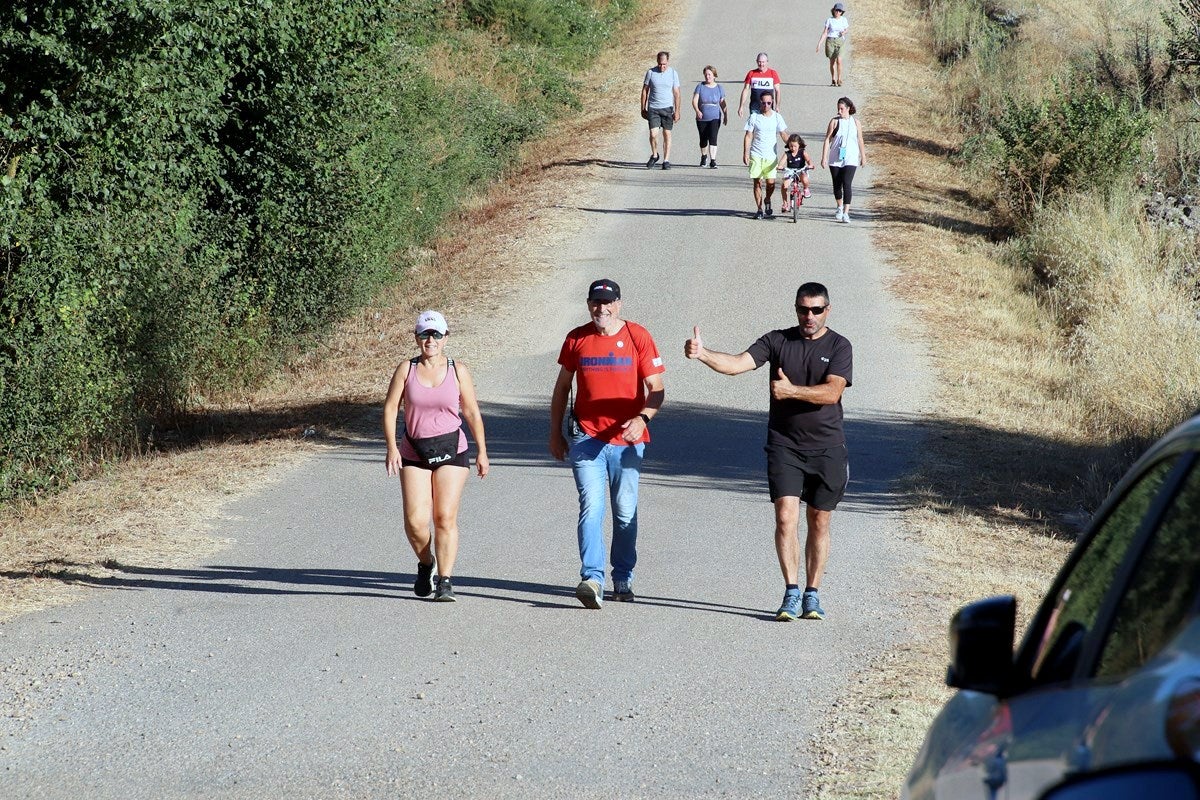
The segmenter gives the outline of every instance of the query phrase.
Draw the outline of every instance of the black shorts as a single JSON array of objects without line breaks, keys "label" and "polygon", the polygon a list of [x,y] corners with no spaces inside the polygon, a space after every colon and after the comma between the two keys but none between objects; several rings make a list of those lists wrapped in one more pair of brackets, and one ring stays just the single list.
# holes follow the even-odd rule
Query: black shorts
[{"label": "black shorts", "polygon": [[833,511],[844,496],[848,481],[848,453],[845,445],[819,450],[801,450],[782,444],[769,444],[764,449],[767,454],[768,462],[767,472],[770,497],[773,502],[782,497],[796,496],[817,510]]},{"label": "black shorts", "polygon": [[438,468],[446,466],[453,466],[469,468],[470,462],[468,450],[463,450],[456,455],[453,459],[432,466],[421,460],[412,460],[402,457],[402,467],[415,467],[430,471],[436,471]]}]

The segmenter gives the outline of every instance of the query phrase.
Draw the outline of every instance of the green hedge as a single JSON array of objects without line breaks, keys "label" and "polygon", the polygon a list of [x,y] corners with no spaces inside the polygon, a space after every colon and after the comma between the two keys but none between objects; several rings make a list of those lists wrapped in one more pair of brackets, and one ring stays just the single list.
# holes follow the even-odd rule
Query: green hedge
[{"label": "green hedge", "polygon": [[[438,0],[405,0],[386,6],[372,0],[25,0],[0,13],[0,270],[0,502],[50,489],[104,459],[127,451],[202,395],[261,380],[385,284],[402,278],[401,254],[430,237],[467,182],[494,178],[512,159],[512,150],[575,98],[573,72],[592,58],[633,3],[566,0],[443,3]],[[478,47],[481,36],[496,50],[501,75],[431,75],[425,53]],[[519,102],[504,102],[486,88],[501,83],[518,87]]]}]

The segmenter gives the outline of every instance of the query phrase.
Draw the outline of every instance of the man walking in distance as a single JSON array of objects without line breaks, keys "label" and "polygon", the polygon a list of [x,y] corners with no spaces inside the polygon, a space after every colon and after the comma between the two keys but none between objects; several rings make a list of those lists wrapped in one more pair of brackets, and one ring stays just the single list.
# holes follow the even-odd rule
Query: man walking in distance
[{"label": "man walking in distance", "polygon": [[776,108],[780,108],[780,88],[781,80],[779,74],[769,66],[768,56],[765,52],[757,54],[756,61],[757,66],[746,74],[743,89],[739,99],[738,114],[739,118],[743,117],[748,98],[750,114],[761,112],[760,103],[763,96],[770,95]]},{"label": "man walking in distance", "polygon": [[642,117],[648,121],[651,155],[646,165],[650,169],[659,159],[657,136],[660,128],[662,132],[662,170],[670,169],[670,152],[673,124],[679,120],[681,99],[679,75],[669,64],[670,53],[661,50],[657,55],[657,66],[647,71],[642,88],[640,104]]},{"label": "man walking in distance", "polygon": [[[578,538],[581,566],[576,595],[585,608],[600,609],[602,604],[606,562],[603,529],[606,495],[611,497],[613,524],[611,555],[614,600],[632,602],[638,526],[637,511],[639,476],[646,441],[650,440],[648,425],[664,401],[663,361],[649,332],[641,326],[621,319],[621,292],[617,283],[607,278],[592,282],[586,299],[591,321],[568,332],[559,356],[560,370],[551,399],[549,449],[555,460],[570,460],[579,496]],[[564,434],[563,424],[573,381],[577,390],[569,417],[570,442]]]},{"label": "man walking in distance", "polygon": [[774,97],[765,94],[760,100],[761,113],[752,113],[746,124],[743,151],[743,163],[748,166],[753,186],[753,194],[757,209],[755,219],[773,218],[771,202],[774,190],[777,161],[776,138],[786,143],[787,137],[787,126],[781,114],[773,110]]},{"label": "man walking in distance", "polygon": [[[844,389],[852,384],[852,347],[848,340],[826,326],[831,306],[826,286],[813,282],[800,285],[796,297],[797,326],[768,332],[737,356],[704,348],[698,326],[685,345],[685,357],[698,360],[720,373],[734,376],[768,364],[771,370],[768,431],[766,444],[768,485],[775,512],[775,545],[785,584],[785,593],[776,620],[825,619],[818,592],[829,552],[831,514],[843,497],[848,480],[848,460],[844,437],[841,399]],[[807,583],[802,594],[798,582],[800,557],[798,529],[801,502],[806,503],[807,537],[804,551]]]}]

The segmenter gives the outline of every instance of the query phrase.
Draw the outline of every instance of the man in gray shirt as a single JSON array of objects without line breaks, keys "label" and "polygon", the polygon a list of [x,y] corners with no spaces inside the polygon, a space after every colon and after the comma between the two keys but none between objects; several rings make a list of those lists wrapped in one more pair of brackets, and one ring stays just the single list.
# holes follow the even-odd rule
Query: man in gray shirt
[{"label": "man in gray shirt", "polygon": [[671,132],[674,124],[679,119],[681,101],[679,75],[669,64],[670,53],[661,50],[657,55],[657,66],[647,71],[642,88],[640,104],[642,117],[648,121],[651,155],[646,165],[650,169],[659,159],[657,133],[662,130],[662,170],[670,169]]}]

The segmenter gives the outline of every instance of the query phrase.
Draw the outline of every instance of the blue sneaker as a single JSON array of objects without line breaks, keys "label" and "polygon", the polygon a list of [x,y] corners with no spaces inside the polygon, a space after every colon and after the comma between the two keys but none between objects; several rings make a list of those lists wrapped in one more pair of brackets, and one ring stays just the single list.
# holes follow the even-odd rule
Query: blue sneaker
[{"label": "blue sneaker", "polygon": [[799,618],[799,608],[801,600],[801,592],[797,589],[786,589],[783,601],[777,613],[776,617],[777,621],[791,622]]},{"label": "blue sneaker", "polygon": [[817,591],[807,591],[803,593],[802,602],[802,618],[809,620],[823,620],[826,614],[820,604],[819,597]]},{"label": "blue sneaker", "polygon": [[623,602],[632,602],[635,598],[631,579],[614,580],[613,600]]}]

